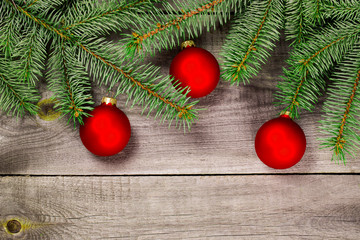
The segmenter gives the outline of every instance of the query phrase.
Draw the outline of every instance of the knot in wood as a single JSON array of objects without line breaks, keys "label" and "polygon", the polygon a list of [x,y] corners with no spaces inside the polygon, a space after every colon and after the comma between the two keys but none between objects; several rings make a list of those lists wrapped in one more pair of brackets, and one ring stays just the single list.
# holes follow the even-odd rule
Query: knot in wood
[{"label": "knot in wood", "polygon": [[55,105],[57,102],[56,100],[50,99],[45,99],[41,101],[36,105],[39,107],[38,115],[42,120],[49,121],[53,121],[60,117],[61,115],[61,114],[60,110],[55,107]]},{"label": "knot in wood", "polygon": [[9,232],[13,234],[19,233],[20,232],[22,227],[21,223],[17,220],[13,219],[14,220],[9,220],[6,225],[6,227],[8,231]]}]

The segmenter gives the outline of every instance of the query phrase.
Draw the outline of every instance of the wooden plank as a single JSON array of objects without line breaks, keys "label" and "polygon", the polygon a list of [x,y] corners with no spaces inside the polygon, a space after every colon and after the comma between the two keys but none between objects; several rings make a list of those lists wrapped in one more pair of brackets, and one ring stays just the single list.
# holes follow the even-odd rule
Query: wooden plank
[{"label": "wooden plank", "polygon": [[[78,131],[73,129],[72,125],[66,125],[66,119],[50,122],[45,122],[37,117],[35,121],[24,119],[17,122],[10,117],[0,116],[0,174],[69,174],[74,175],[99,174],[104,175],[119,174],[204,174],[282,172],[310,173],[329,172],[338,173],[343,172],[360,173],[360,163],[357,159],[348,157],[348,162],[346,166],[334,164],[331,160],[331,152],[327,150],[319,150],[317,122],[321,119],[320,114],[321,107],[319,104],[313,113],[304,112],[298,122],[303,129],[307,137],[307,150],[301,162],[291,169],[279,171],[268,168],[257,158],[254,148],[254,138],[259,127],[266,121],[275,117],[281,109],[273,105],[274,100],[273,96],[283,66],[289,50],[288,43],[282,38],[272,56],[257,76],[246,86],[232,86],[228,83],[221,81],[213,93],[201,99],[198,107],[208,109],[200,112],[200,119],[193,125],[191,133],[185,134],[173,127],[169,129],[166,125],[159,125],[157,120],[153,120],[153,115],[148,119],[140,114],[141,110],[138,106],[131,109],[124,106],[125,96],[118,97],[118,105],[129,117],[132,127],[132,137],[127,147],[120,154],[110,157],[98,157],[93,155],[84,148],[79,137]],[[221,26],[215,31],[205,33],[199,38],[195,40],[198,45],[210,51],[218,58],[230,25]],[[171,60],[177,54],[178,49],[161,52],[154,57],[146,59],[162,67],[162,73],[167,75]],[[106,93],[106,89],[94,87],[96,104]],[[41,90],[44,98],[51,95],[44,86]]]},{"label": "wooden plank", "polygon": [[[0,222],[3,227],[8,221],[16,218],[26,229],[12,236],[16,239],[21,236],[25,239],[291,239],[360,239],[360,175],[354,175],[261,175],[259,176],[203,176],[109,177],[0,177],[1,196]],[[4,228],[0,226],[0,239],[8,239],[12,237]]]}]

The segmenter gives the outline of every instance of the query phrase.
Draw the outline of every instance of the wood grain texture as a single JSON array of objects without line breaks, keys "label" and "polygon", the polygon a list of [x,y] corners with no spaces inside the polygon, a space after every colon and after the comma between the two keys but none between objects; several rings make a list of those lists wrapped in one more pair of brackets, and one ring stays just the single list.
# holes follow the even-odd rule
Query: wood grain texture
[{"label": "wood grain texture", "polygon": [[[272,56],[251,83],[237,87],[221,81],[213,93],[201,99],[198,107],[208,109],[200,112],[199,121],[194,124],[190,133],[184,135],[182,131],[159,124],[157,120],[140,115],[141,109],[124,106],[126,96],[118,96],[118,105],[129,117],[132,127],[132,136],[128,145],[120,154],[110,157],[98,157],[91,154],[83,147],[77,130],[64,119],[51,122],[42,121],[38,116],[32,120],[28,118],[16,120],[0,113],[0,209],[0,239],[52,239],[165,239],[252,239],[256,240],[315,239],[360,239],[360,160],[348,157],[346,166],[336,164],[330,161],[332,153],[328,150],[319,150],[318,122],[321,118],[321,98],[313,113],[303,112],[298,122],[307,136],[307,150],[301,162],[288,170],[276,170],[268,168],[257,158],[254,148],[254,138],[259,127],[265,122],[277,116],[282,108],[274,106],[273,96],[289,51],[288,43],[282,36]],[[210,51],[218,58],[230,26],[226,24],[195,39],[197,45]],[[179,50],[173,49],[159,53],[144,60],[159,66],[163,75],[168,74],[170,63]],[[20,233],[10,235],[6,224],[12,220],[19,222],[22,228]],[[94,86],[93,95],[97,104],[106,93],[106,89]],[[39,89],[44,99],[52,96],[46,85],[42,84]],[[116,41],[120,35],[113,34],[109,38]]]},{"label": "wood grain texture", "polygon": [[[322,99],[313,113],[303,112],[301,119],[297,121],[304,130],[307,137],[307,149],[302,161],[291,169],[278,171],[269,168],[259,161],[254,150],[254,138],[259,127],[265,122],[277,116],[282,108],[273,106],[274,99],[273,95],[289,50],[288,43],[282,37],[271,57],[258,75],[248,85],[236,87],[221,81],[215,91],[200,100],[199,107],[208,109],[200,112],[200,119],[193,125],[191,133],[186,134],[172,127],[168,129],[167,125],[159,125],[157,120],[140,115],[141,110],[138,106],[130,109],[124,105],[125,96],[119,96],[118,105],[129,117],[132,127],[132,136],[128,145],[120,154],[110,157],[98,157],[93,155],[85,149],[80,140],[78,130],[74,130],[72,125],[67,125],[65,119],[52,122],[47,122],[37,118],[33,121],[26,119],[16,120],[1,114],[0,118],[0,174],[69,174],[74,175],[99,174],[103,175],[122,174],[206,174],[282,172],[310,173],[329,172],[338,173],[342,172],[353,173],[360,173],[360,162],[353,158],[348,157],[348,162],[346,166],[338,165],[331,161],[331,152],[327,150],[319,150],[317,122],[321,119],[320,112]],[[197,45],[210,51],[218,58],[222,46],[229,28],[228,24],[213,31],[203,33],[200,38],[194,40]],[[145,59],[162,68],[162,74],[168,74],[170,63],[179,50],[162,51],[152,58]],[[94,87],[94,95],[97,105],[106,93],[105,89]],[[52,94],[43,86],[41,90],[45,99]],[[112,39],[116,40],[120,37],[113,34]]]},{"label": "wood grain texture", "polygon": [[202,176],[100,177],[0,177],[1,196],[0,220],[2,224],[8,220],[16,218],[27,228],[16,235],[10,236],[1,226],[0,239],[22,238],[27,239],[195,239],[351,239],[360,239],[360,176],[335,175],[331,176],[313,176],[309,175],[295,176],[274,175],[270,176]]}]

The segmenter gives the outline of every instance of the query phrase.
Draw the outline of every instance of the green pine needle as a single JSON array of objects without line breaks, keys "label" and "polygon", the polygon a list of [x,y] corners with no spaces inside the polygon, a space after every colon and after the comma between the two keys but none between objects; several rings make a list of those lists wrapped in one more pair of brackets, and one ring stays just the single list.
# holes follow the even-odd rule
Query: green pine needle
[{"label": "green pine needle", "polygon": [[90,94],[91,84],[89,77],[85,68],[77,58],[73,58],[76,53],[77,49],[76,47],[72,47],[62,41],[61,45],[55,45],[49,60],[49,65],[50,69],[46,77],[49,83],[49,88],[54,94],[54,98],[56,103],[55,107],[59,109],[63,116],[69,114],[70,116],[69,120],[72,119],[75,125],[77,121],[81,124],[83,124],[83,117],[86,117],[90,115],[85,110],[90,111],[94,108],[90,107],[94,103]]},{"label": "green pine needle", "polygon": [[306,9],[305,0],[287,0],[286,4],[285,15],[285,28],[286,40],[292,40],[292,43],[289,45],[294,45],[302,43],[309,39],[314,31],[314,27],[312,25],[310,19],[312,18],[307,14],[309,13]]},{"label": "green pine needle", "polygon": [[326,113],[323,120],[320,121],[321,125],[320,129],[329,137],[321,139],[323,148],[330,148],[333,152],[333,159],[337,162],[341,161],[346,164],[345,154],[352,156],[360,149],[360,139],[359,130],[360,124],[358,116],[360,115],[360,61],[360,45],[358,44],[354,48],[339,65],[335,70],[331,78],[331,86],[328,90],[329,93],[322,110]]},{"label": "green pine needle", "polygon": [[0,52],[0,106],[1,110],[9,115],[20,117],[28,113],[33,115],[37,113],[38,108],[35,103],[40,99],[37,89],[33,86],[29,85],[26,83],[18,81],[18,79],[14,72],[8,70],[14,68],[20,62],[16,61],[12,61],[4,60],[5,57],[3,53]]},{"label": "green pine needle", "polygon": [[204,26],[208,32],[212,26],[215,30],[217,20],[222,26],[230,17],[232,9],[237,12],[242,10],[248,1],[246,0],[212,0],[214,1],[204,0],[193,1],[187,0],[185,1],[175,0],[171,4],[164,1],[162,3],[163,12],[156,12],[156,17],[153,21],[149,21],[144,27],[140,26],[133,30],[132,34],[124,34],[124,38],[122,41],[125,47],[126,56],[131,59],[135,56],[145,57],[147,53],[154,54],[156,50],[160,51],[163,49],[171,49],[180,45],[180,41],[197,38],[202,32]]},{"label": "green pine needle", "polygon": [[325,18],[328,18],[334,20],[339,20],[343,21],[348,20],[354,21],[354,20],[358,22],[360,21],[360,2],[357,0],[328,0],[323,3],[321,7],[321,11],[322,11]]},{"label": "green pine needle", "polygon": [[224,59],[223,64],[223,68],[222,79],[237,84],[249,82],[249,79],[257,75],[261,67],[261,65],[265,63],[270,54],[269,53],[275,46],[274,42],[279,40],[280,34],[279,30],[283,27],[283,5],[281,0],[270,0],[266,1],[253,1],[245,13],[241,15],[235,20],[225,43],[221,55]]},{"label": "green pine needle", "polygon": [[299,118],[300,109],[304,109],[310,111],[314,108],[314,104],[318,102],[318,98],[325,89],[325,78],[328,74],[328,71],[336,64],[342,61],[343,57],[352,47],[358,37],[360,30],[359,25],[348,22],[341,22],[333,26],[326,26],[321,33],[315,34],[308,42],[297,45],[291,53],[287,61],[289,68],[284,70],[284,80],[278,84],[279,91],[275,95],[276,99],[280,101],[276,104],[282,104],[286,106],[283,111],[290,111],[290,116],[294,118]]},{"label": "green pine needle", "polygon": [[[169,125],[175,120],[177,126],[185,129],[190,129],[191,125],[197,118],[198,109],[193,108],[198,101],[189,102],[190,98],[186,96],[189,90],[176,90],[169,77],[164,78],[158,75],[158,69],[150,65],[142,66],[135,61],[125,62],[125,56],[122,50],[123,48],[97,36],[96,28],[92,33],[80,36],[75,35],[76,31],[70,31],[61,26],[66,26],[67,18],[78,20],[74,15],[79,12],[93,9],[95,5],[73,2],[65,8],[60,5],[60,11],[64,14],[63,18],[53,17],[52,22],[47,19],[43,19],[29,11],[31,6],[35,6],[36,2],[29,6],[21,6],[21,2],[17,2],[15,16],[23,21],[26,27],[40,28],[46,35],[45,39],[51,39],[52,54],[49,60],[49,72],[47,77],[54,95],[63,114],[69,114],[73,121],[82,124],[84,116],[89,116],[86,110],[90,110],[93,103],[89,94],[90,86],[88,70],[99,85],[105,84],[112,88],[116,85],[116,95],[123,93],[128,94],[128,100],[136,104],[142,104],[143,112],[148,111],[148,115],[155,110],[155,118],[162,116],[160,122],[168,121]],[[29,63],[37,67],[34,71],[42,68],[37,63],[43,59],[43,54],[31,54],[32,40],[37,36],[32,33],[31,37],[26,36],[27,44],[22,44],[24,51],[32,58],[25,58],[25,66]],[[130,9],[140,1],[124,6]],[[26,75],[29,69],[25,68]],[[12,7],[11,1],[7,3]]]}]

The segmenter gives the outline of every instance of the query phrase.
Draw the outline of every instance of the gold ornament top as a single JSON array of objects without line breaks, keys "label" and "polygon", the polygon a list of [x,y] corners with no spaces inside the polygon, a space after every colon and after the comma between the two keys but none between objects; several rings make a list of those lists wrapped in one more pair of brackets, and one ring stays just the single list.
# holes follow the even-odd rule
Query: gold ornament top
[{"label": "gold ornament top", "polygon": [[116,105],[117,101],[115,98],[107,97],[103,97],[101,103],[104,103],[109,104],[110,103],[112,105]]},{"label": "gold ornament top", "polygon": [[43,100],[38,102],[37,105],[39,108],[38,115],[40,118],[41,119],[47,121],[53,121],[60,117],[61,116],[61,112],[59,110],[55,109],[54,109],[56,102],[57,104],[56,100],[52,99],[45,99]]},{"label": "gold ornament top", "polygon": [[292,117],[290,115],[290,111],[284,111],[286,112],[282,112],[280,115],[280,117],[282,117],[292,119]]},{"label": "gold ornament top", "polygon": [[288,115],[289,116],[290,115],[290,111],[286,111],[283,115]]},{"label": "gold ornament top", "polygon": [[183,42],[182,42],[181,46],[181,50],[182,50],[187,47],[195,47],[196,46],[193,40],[188,40]]}]

